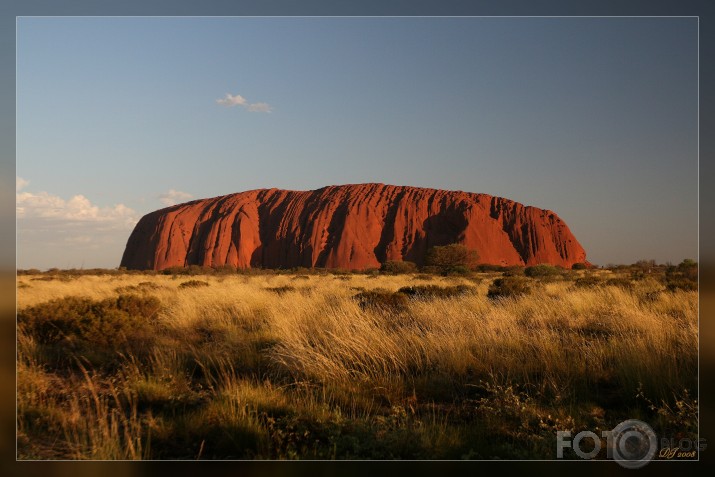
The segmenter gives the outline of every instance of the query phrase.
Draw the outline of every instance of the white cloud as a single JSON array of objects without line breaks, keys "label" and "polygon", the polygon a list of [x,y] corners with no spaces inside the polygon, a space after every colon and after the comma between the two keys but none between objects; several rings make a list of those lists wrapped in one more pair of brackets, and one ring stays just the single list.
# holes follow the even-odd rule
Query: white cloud
[{"label": "white cloud", "polygon": [[26,180],[18,176],[16,176],[16,192],[18,192],[29,184],[29,181]]},{"label": "white cloud", "polygon": [[264,112],[268,113],[272,112],[272,108],[269,104],[262,102],[258,102],[260,103],[254,103],[249,105],[247,108],[249,112]]},{"label": "white cloud", "polygon": [[159,199],[163,204],[167,206],[171,206],[188,200],[193,198],[193,195],[179,190],[170,189],[170,190],[164,193],[159,195]]},{"label": "white cloud", "polygon": [[99,207],[91,203],[89,199],[82,195],[76,195],[68,200],[46,192],[33,193],[29,192],[21,192],[16,194],[16,215],[18,219],[38,219],[68,222],[87,222],[100,224],[105,227],[114,228],[131,228],[137,223],[136,211],[122,204],[118,204],[112,207]]},{"label": "white cloud", "polygon": [[224,98],[215,100],[217,104],[228,107],[240,106],[251,112],[257,112],[268,113],[272,112],[272,107],[268,103],[262,102],[251,103],[249,104],[245,98],[239,94],[233,95],[228,92]]},{"label": "white cloud", "polygon": [[[128,236],[138,220],[138,213],[122,203],[109,207],[101,207],[92,203],[85,195],[78,194],[68,199],[46,192],[17,191],[16,197],[17,241],[17,263],[20,268],[35,268],[92,266],[117,267]],[[22,181],[23,187],[27,185],[28,181]],[[19,177],[16,185],[22,184]]]},{"label": "white cloud", "polygon": [[246,105],[246,99],[240,95],[234,95],[227,93],[225,97],[222,99],[215,100],[217,104],[229,107],[238,106],[242,106]]}]

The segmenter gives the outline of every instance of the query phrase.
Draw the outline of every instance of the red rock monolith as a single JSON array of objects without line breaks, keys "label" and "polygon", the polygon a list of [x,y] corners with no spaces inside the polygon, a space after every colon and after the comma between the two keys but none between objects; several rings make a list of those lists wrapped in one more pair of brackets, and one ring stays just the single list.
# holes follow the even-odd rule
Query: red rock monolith
[{"label": "red rock monolith", "polygon": [[433,246],[460,243],[478,252],[480,263],[502,265],[533,265],[543,263],[570,268],[574,263],[586,262],[586,253],[564,222],[553,212],[521,204],[507,199],[483,194],[378,184],[328,186],[311,192],[273,189],[254,190],[183,203],[149,213],[140,220],[130,236],[120,265],[129,269],[160,269],[193,265],[273,268],[314,267],[361,269],[376,267],[388,260],[406,260],[422,265],[428,249]]}]

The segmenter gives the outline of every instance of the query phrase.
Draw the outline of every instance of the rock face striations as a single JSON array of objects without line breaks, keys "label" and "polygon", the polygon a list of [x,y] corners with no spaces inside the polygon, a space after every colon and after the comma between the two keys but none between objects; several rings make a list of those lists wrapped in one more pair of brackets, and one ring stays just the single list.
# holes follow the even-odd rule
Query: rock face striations
[{"label": "rock face striations", "polygon": [[432,246],[460,243],[478,252],[480,263],[503,265],[530,265],[545,263],[567,267],[586,260],[586,253],[564,222],[551,211],[523,205],[507,199],[482,194],[377,184],[329,186],[311,192],[271,189],[255,190],[184,203],[147,214],[138,223],[129,238],[121,263],[125,268],[161,270],[170,267],[191,265],[277,268],[314,267],[357,269],[376,267],[388,260],[406,260],[422,265],[427,251]]}]

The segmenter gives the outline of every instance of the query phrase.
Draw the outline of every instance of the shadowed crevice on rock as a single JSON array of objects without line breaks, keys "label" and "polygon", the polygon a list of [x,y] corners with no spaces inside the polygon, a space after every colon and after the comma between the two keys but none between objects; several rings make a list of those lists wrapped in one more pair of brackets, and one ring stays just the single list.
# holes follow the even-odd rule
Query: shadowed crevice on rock
[{"label": "shadowed crevice on rock", "polygon": [[407,191],[403,190],[398,192],[394,198],[390,200],[384,220],[381,236],[377,246],[373,249],[377,260],[383,263],[387,260],[386,256],[388,244],[392,242],[395,238],[395,222],[397,211]]}]

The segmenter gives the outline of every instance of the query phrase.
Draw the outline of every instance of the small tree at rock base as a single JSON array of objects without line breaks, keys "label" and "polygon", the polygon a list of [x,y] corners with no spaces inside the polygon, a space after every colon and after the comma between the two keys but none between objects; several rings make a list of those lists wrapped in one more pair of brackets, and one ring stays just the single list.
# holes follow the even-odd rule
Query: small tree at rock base
[{"label": "small tree at rock base", "polygon": [[425,262],[428,267],[434,267],[438,269],[443,273],[449,273],[453,271],[463,271],[466,269],[470,270],[476,267],[479,257],[477,250],[471,250],[461,244],[451,244],[443,246],[436,246],[429,249],[427,253]]},{"label": "small tree at rock base", "polygon": [[413,273],[417,271],[417,267],[415,263],[408,261],[387,261],[381,264],[380,271],[384,273],[396,274],[400,274]]}]

